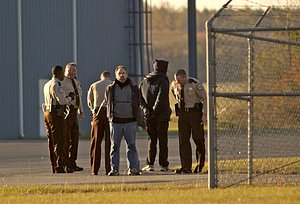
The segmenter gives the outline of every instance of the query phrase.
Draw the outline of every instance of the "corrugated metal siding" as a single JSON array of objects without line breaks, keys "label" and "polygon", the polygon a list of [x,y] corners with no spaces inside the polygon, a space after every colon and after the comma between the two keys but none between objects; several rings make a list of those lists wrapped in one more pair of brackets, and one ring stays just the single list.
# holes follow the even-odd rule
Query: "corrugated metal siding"
[{"label": "corrugated metal siding", "polygon": [[[95,77],[95,71],[101,72],[104,69],[113,70],[119,64],[128,64],[128,30],[124,27],[127,25],[128,17],[127,0],[111,0],[109,1],[89,0],[88,5],[85,0],[77,0],[77,14],[78,58],[78,65],[84,69],[84,74],[86,74],[90,77]],[[98,74],[95,79],[98,79]]]},{"label": "corrugated metal siding", "polygon": [[[39,138],[39,89],[38,85],[39,79],[51,79],[51,67],[56,64],[63,65],[73,60],[72,8],[72,0],[22,0],[22,25],[23,59],[24,113],[24,130],[25,138]],[[128,23],[128,0],[77,0],[77,49],[78,75],[83,87],[84,94],[83,96],[84,108],[86,117],[84,121],[80,123],[80,131],[85,135],[89,135],[90,129],[90,118],[88,109],[86,105],[86,96],[87,90],[91,83],[99,79],[99,74],[104,70],[114,71],[115,67],[120,64],[128,66],[128,31],[126,27]],[[1,104],[0,108],[1,114],[0,123],[1,127],[0,138],[17,138],[19,134],[19,111],[18,68],[17,25],[17,0],[1,0],[0,3],[0,41],[1,45],[0,50],[0,61],[1,71],[5,70],[1,76],[0,84],[1,94]]]},{"label": "corrugated metal siding", "polygon": [[84,92],[83,101],[87,118],[81,123],[81,132],[84,134],[89,134],[90,130],[90,122],[89,111],[86,105],[86,94],[90,84],[99,79],[100,73],[105,70],[110,70],[114,75],[114,70],[117,65],[122,64],[128,66],[128,31],[125,27],[128,21],[128,0],[113,0],[107,1],[101,0],[89,0],[87,4],[85,0],[77,0],[77,26],[78,56],[78,67],[79,78],[82,84]]},{"label": "corrugated metal siding", "polygon": [[0,111],[0,138],[18,138],[19,132],[19,116],[18,81],[18,53],[17,30],[17,1],[7,0],[2,0],[0,8],[0,28],[1,26],[0,35],[0,68],[1,72],[0,77],[0,92],[1,96]]},{"label": "corrugated metal siding", "polygon": [[64,66],[67,62],[73,60],[72,43],[72,6],[71,1],[51,0],[29,0],[25,1],[22,1],[22,15],[23,49],[24,102],[24,133],[27,138],[39,138],[39,115],[40,113],[39,106],[38,79],[51,78],[51,67],[56,64]]}]

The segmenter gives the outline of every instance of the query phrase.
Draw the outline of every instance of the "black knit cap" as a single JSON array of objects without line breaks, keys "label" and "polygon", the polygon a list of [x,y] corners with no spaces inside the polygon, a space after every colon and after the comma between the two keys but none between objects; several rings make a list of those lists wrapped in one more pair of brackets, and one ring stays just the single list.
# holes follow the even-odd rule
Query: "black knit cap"
[{"label": "black knit cap", "polygon": [[168,67],[168,63],[170,62],[163,60],[155,59],[153,63],[153,69],[156,71],[160,71],[166,74]]}]

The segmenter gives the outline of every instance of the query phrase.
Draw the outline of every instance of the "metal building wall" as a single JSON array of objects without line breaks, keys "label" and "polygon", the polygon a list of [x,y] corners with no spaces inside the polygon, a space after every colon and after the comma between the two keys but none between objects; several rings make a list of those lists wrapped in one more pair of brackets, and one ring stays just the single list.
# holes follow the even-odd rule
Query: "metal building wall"
[{"label": "metal building wall", "polygon": [[0,92],[1,96],[0,111],[0,138],[7,138],[18,137],[19,133],[19,120],[18,85],[18,58],[17,25],[17,1],[6,0],[2,0],[0,8],[0,68],[1,72],[0,77]]},{"label": "metal building wall", "polygon": [[51,78],[51,67],[56,64],[63,65],[73,60],[72,51],[72,9],[71,1],[51,0],[29,0],[25,1],[22,1],[22,25],[23,59],[23,84],[24,90],[23,94],[24,98],[24,134],[26,138],[39,138],[39,132],[40,123],[39,119],[40,111],[38,101],[39,103],[39,89],[38,85],[39,79],[47,79]]},{"label": "metal building wall", "polygon": [[[117,65],[122,64],[128,66],[128,31],[126,27],[128,23],[128,1],[122,0],[76,0],[77,38],[77,52],[73,51],[73,24],[72,11],[74,0],[21,0],[22,24],[23,91],[24,111],[24,137],[29,139],[31,138],[35,139],[39,138],[40,120],[39,116],[41,112],[39,105],[39,79],[51,79],[51,67],[56,64],[64,66],[67,63],[75,60],[74,53],[77,53],[78,73],[84,91],[83,102],[86,118],[80,124],[80,130],[83,135],[87,136],[90,131],[90,120],[89,111],[86,105],[86,93],[91,83],[98,80],[100,73],[104,70],[108,70],[112,72]],[[0,123],[0,139],[3,138],[15,139],[20,137],[19,83],[18,76],[18,37],[17,4],[18,0],[2,0],[0,3],[0,66],[3,74],[0,79],[1,99],[0,112],[1,110]]]},{"label": "metal building wall", "polygon": [[126,66],[128,65],[128,29],[126,28],[128,19],[128,1],[124,0],[89,0],[87,4],[85,0],[77,0],[77,39],[78,57],[77,55],[78,63],[78,77],[81,82],[84,94],[83,97],[83,103],[86,117],[80,124],[81,131],[86,137],[90,132],[90,113],[86,104],[86,94],[90,84],[98,80],[101,72],[105,70],[111,71],[114,76],[114,70],[117,65],[122,64]]}]

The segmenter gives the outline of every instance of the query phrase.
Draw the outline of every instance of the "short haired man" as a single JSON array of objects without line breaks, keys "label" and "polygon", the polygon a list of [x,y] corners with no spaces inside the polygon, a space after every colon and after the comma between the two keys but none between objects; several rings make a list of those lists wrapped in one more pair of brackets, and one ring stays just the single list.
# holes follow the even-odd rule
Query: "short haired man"
[{"label": "short haired man", "polygon": [[105,140],[105,162],[106,176],[110,172],[111,168],[110,163],[110,144],[111,146],[110,138],[109,123],[107,117],[107,110],[106,105],[104,102],[104,94],[107,86],[112,83],[111,76],[110,72],[105,71],[100,74],[100,80],[92,84],[89,89],[87,95],[87,104],[92,114],[91,130],[90,141],[90,153],[91,171],[92,175],[97,175],[100,168],[101,160],[101,144],[104,137]]},{"label": "short haired man", "polygon": [[84,168],[77,166],[76,162],[77,158],[79,139],[79,126],[77,117],[79,113],[80,120],[83,120],[84,116],[81,97],[82,97],[82,90],[81,85],[77,77],[77,65],[73,62],[66,64],[65,70],[64,88],[67,93],[71,93],[75,95],[75,99],[70,103],[70,111],[68,117],[66,118],[67,130],[67,140],[65,149],[68,162],[68,171],[82,171]]},{"label": "short haired man", "polygon": [[207,117],[206,91],[201,83],[197,80],[193,78],[187,76],[185,70],[179,69],[174,76],[174,80],[171,86],[171,90],[177,102],[178,102],[176,110],[178,117],[179,144],[181,163],[181,168],[176,170],[175,173],[183,174],[192,172],[192,153],[190,140],[191,134],[194,141],[196,145],[196,155],[197,165],[193,172],[196,173],[201,172],[204,166],[205,158],[205,149],[204,132],[203,123],[206,123]]},{"label": "short haired man", "polygon": [[52,69],[52,79],[47,82],[44,86],[44,102],[43,106],[44,116],[44,121],[47,135],[48,139],[48,145],[51,164],[53,173],[66,173],[65,168],[65,161],[63,156],[63,152],[64,144],[66,136],[66,128],[65,113],[66,105],[69,105],[74,97],[73,95],[67,96],[64,90],[62,82],[64,78],[64,74],[62,66],[54,66]]},{"label": "short haired man", "polygon": [[126,142],[127,148],[127,153],[128,175],[140,175],[139,162],[138,153],[136,147],[136,137],[137,121],[139,118],[140,113],[139,104],[139,93],[138,88],[135,82],[128,77],[128,72],[125,66],[119,65],[115,70],[116,80],[111,84],[107,88],[105,94],[105,100],[107,104],[107,116],[110,123],[111,149],[111,170],[108,175],[111,176],[115,176],[119,175],[120,146],[122,137],[124,136]]}]

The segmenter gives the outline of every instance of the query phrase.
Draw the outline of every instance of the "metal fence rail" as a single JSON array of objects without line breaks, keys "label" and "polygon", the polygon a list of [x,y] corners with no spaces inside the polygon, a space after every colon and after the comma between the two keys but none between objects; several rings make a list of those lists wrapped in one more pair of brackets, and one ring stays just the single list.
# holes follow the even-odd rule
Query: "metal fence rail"
[{"label": "metal fence rail", "polygon": [[[206,23],[207,41],[207,73],[208,107],[208,126],[209,188],[226,187],[239,184],[294,183],[300,183],[300,111],[299,107],[300,101],[300,23],[293,14],[298,13],[286,6],[281,8],[270,5],[262,5],[264,8],[257,9],[241,8],[237,9],[230,5],[233,1],[229,1]],[[249,26],[235,22],[235,26],[231,24],[231,20],[241,16],[247,12]],[[271,19],[274,15],[283,17],[276,19]],[[300,11],[299,7],[292,7],[298,11]]]}]

